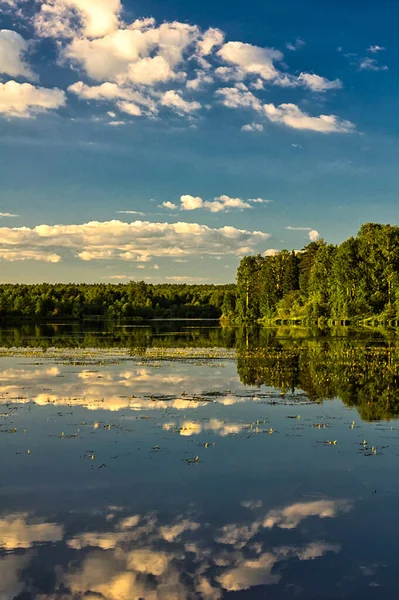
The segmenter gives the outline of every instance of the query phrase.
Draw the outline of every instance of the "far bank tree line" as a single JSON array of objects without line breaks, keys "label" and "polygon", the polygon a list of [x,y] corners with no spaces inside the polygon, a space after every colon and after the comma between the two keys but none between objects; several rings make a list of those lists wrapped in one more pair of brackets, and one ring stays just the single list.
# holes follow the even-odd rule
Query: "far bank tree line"
[{"label": "far bank tree line", "polygon": [[357,236],[349,238],[339,245],[328,244],[323,240],[309,243],[302,251],[282,251],[272,256],[247,256],[242,259],[237,272],[237,283],[235,304],[232,297],[229,307],[225,301],[225,317],[239,321],[276,320],[352,320],[358,318],[376,317],[389,320],[396,319],[399,312],[399,227],[370,223],[362,225]]},{"label": "far bank tree line", "polygon": [[148,284],[142,281],[125,284],[48,284],[24,285],[6,284],[0,285],[0,318],[50,320],[70,319],[74,320],[98,318],[112,320],[129,319],[178,318],[219,318],[223,311],[222,307],[226,293],[235,295],[235,285]]}]

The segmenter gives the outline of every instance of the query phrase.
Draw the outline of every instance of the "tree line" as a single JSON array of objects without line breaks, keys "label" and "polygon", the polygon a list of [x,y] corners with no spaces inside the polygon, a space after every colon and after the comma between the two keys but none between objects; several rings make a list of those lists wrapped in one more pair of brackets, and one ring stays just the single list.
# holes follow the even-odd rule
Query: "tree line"
[{"label": "tree line", "polygon": [[143,281],[132,281],[126,284],[36,284],[32,285],[0,284],[0,319],[48,319],[52,320],[69,319],[101,318],[110,320],[117,319],[186,318],[218,318],[222,315],[225,297],[235,293],[235,285],[148,284]]},{"label": "tree line", "polygon": [[237,274],[236,302],[232,301],[224,314],[227,318],[240,321],[273,320],[321,321],[330,319],[343,321],[377,317],[386,320],[398,319],[399,314],[399,227],[372,223],[362,225],[356,237],[351,237],[339,245],[328,244],[322,239],[308,244],[300,251],[283,250],[272,256],[246,256],[241,260]]}]

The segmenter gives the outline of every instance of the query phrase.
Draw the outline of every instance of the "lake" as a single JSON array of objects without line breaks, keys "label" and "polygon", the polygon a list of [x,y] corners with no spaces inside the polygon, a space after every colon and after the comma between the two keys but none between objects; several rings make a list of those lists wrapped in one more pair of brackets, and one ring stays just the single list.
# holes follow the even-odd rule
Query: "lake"
[{"label": "lake", "polygon": [[399,544],[399,481],[396,477],[399,459],[399,347],[394,333],[339,330],[333,332],[283,328],[269,329],[220,327],[217,322],[158,322],[150,324],[75,324],[4,326],[0,329],[0,599],[36,600],[103,599],[107,600],[274,599],[396,599]]}]

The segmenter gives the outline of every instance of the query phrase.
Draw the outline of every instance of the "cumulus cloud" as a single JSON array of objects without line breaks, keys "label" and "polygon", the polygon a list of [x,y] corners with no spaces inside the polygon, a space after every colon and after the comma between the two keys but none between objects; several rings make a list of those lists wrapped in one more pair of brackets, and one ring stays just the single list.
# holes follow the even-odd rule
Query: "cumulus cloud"
[{"label": "cumulus cloud", "polygon": [[218,56],[227,62],[235,65],[246,74],[253,74],[258,75],[265,80],[273,80],[278,76],[278,72],[274,65],[274,61],[280,61],[284,58],[281,52],[272,48],[264,48],[241,42],[228,42],[218,51]]},{"label": "cumulus cloud", "polygon": [[184,100],[180,93],[173,90],[169,90],[163,94],[161,102],[162,105],[171,108],[180,114],[190,114],[197,111],[201,108],[201,104],[195,101],[191,102]]},{"label": "cumulus cloud", "polygon": [[196,70],[196,77],[193,79],[187,80],[186,85],[187,89],[194,90],[199,90],[205,86],[213,83],[214,79],[203,70]]},{"label": "cumulus cloud", "polygon": [[[339,131],[346,132],[353,129],[352,124],[333,115],[310,116],[304,113],[293,115],[299,108],[289,104],[272,105],[267,103],[264,110],[262,100],[250,91],[264,92],[266,83],[284,88],[301,87],[320,93],[341,88],[343,83],[338,79],[332,81],[316,74],[302,72],[299,77],[289,73],[281,52],[273,48],[257,46],[239,41],[225,41],[225,34],[218,28],[202,29],[198,26],[176,21],[158,24],[154,18],[138,18],[130,23],[122,20],[122,0],[42,0],[32,18],[36,34],[57,40],[58,64],[79,73],[80,80],[68,87],[68,92],[83,100],[99,103],[107,103],[106,114],[113,113],[112,121],[104,120],[104,125],[118,127],[126,124],[132,118],[144,117],[153,118],[168,109],[183,118],[189,118],[212,106],[199,101],[193,97],[218,80],[235,82],[233,87],[223,87],[214,93],[214,98],[228,108],[253,110],[262,115],[297,128],[323,132]],[[3,31],[0,35],[0,63],[11,77],[34,75],[23,59],[29,45],[17,32]],[[34,88],[29,91],[20,89],[13,90],[19,97],[35,94],[35,100],[26,108],[0,111],[9,114],[29,116],[41,110],[60,107],[66,103],[63,91]],[[387,69],[377,65],[374,58],[369,57],[362,62],[361,69],[378,70]],[[244,132],[261,132],[264,125],[255,121],[241,126]],[[297,50],[305,43],[298,37],[295,42],[287,45],[290,50]],[[383,48],[373,45],[368,51],[374,54]],[[18,11],[18,2],[7,1]],[[270,115],[270,107],[274,107],[277,113]],[[118,110],[123,114],[123,118],[116,117]],[[282,65],[283,71],[276,67]],[[38,99],[39,90],[42,97]]]},{"label": "cumulus cloud", "polygon": [[28,249],[24,249],[22,252],[19,250],[14,250],[11,248],[5,248],[0,247],[0,260],[11,262],[22,261],[31,261],[29,260],[51,263],[57,263],[61,261],[61,257],[57,254],[53,252],[48,252],[44,250],[36,249],[32,250]]},{"label": "cumulus cloud", "polygon": [[204,201],[199,197],[195,197],[191,195],[185,194],[187,195],[182,195],[180,199],[181,201],[181,209],[189,211],[190,210],[195,210],[203,207],[204,203]]},{"label": "cumulus cloud", "polygon": [[116,103],[116,105],[121,111],[138,116],[144,113],[151,115],[157,113],[157,108],[156,101],[150,96],[129,88],[123,87],[111,82],[106,82],[97,86],[91,86],[84,84],[81,80],[68,87],[69,92],[76,95],[80,98],[86,100],[96,100],[102,102],[107,102]]},{"label": "cumulus cloud", "polygon": [[132,83],[146,85],[151,85],[158,82],[165,82],[182,76],[175,69],[183,60],[184,55],[188,49],[201,35],[198,27],[176,22],[171,23],[162,23],[159,27],[151,26],[140,29],[120,28],[100,38],[94,39],[76,37],[62,49],[61,57],[64,61],[76,64],[82,68],[92,78],[99,81],[112,81],[121,84]]},{"label": "cumulus cloud", "polygon": [[25,56],[29,48],[29,44],[24,39],[21,35],[14,31],[4,29],[0,31],[0,74],[5,74],[14,77],[22,77],[34,79],[35,77],[31,69],[25,60]]},{"label": "cumulus cloud", "polygon": [[254,122],[247,124],[241,127],[241,130],[247,132],[262,132],[263,130],[263,124]]},{"label": "cumulus cloud", "polygon": [[316,241],[320,236],[319,232],[315,230],[311,230],[308,235],[310,241]]},{"label": "cumulus cloud", "polygon": [[53,89],[49,89],[41,87],[36,87],[28,83],[21,84],[12,80],[5,83],[0,83],[0,114],[12,117],[22,117],[26,118],[31,117],[39,113],[44,112],[64,106],[66,103],[65,93],[57,88]]},{"label": "cumulus cloud", "polygon": [[[235,198],[224,195],[217,197],[212,201],[205,201],[200,197],[196,197],[187,194],[181,196],[181,210],[190,211],[200,209],[204,209],[214,213],[226,211],[233,208],[238,209],[245,209],[252,208],[251,203],[256,203],[267,202],[259,198],[246,201],[239,198]],[[172,208],[176,208],[174,204]]]},{"label": "cumulus cloud", "polygon": [[175,204],[169,201],[166,201],[162,203],[161,207],[168,208],[166,209],[173,210],[177,210],[178,208],[179,207]]},{"label": "cumulus cloud", "polygon": [[294,104],[283,104],[276,106],[273,104],[265,104],[263,108],[266,116],[270,121],[283,124],[294,129],[305,130],[309,130],[322,133],[349,133],[353,131],[355,126],[349,121],[340,119],[334,115],[321,115],[317,117],[313,117],[302,111],[299,107]]},{"label": "cumulus cloud", "polygon": [[323,92],[334,89],[341,89],[343,86],[342,82],[338,79],[331,81],[325,78],[315,74],[305,73],[301,73],[298,78],[299,83],[304,86],[316,92]]},{"label": "cumulus cloud", "polygon": [[269,234],[258,231],[249,231],[227,226],[217,229],[195,223],[178,222],[174,223],[156,223],[145,221],[135,221],[131,223],[115,220],[106,222],[95,221],[76,225],[39,225],[33,228],[25,227],[16,228],[0,227],[0,257],[4,260],[23,260],[27,258],[56,262],[60,260],[60,252],[69,251],[84,261],[99,260],[120,260],[132,262],[146,262],[152,258],[161,256],[180,257],[187,255],[204,254],[213,255],[228,254],[239,255],[243,248],[255,248],[269,238]]},{"label": "cumulus cloud", "polygon": [[121,4],[120,0],[44,0],[41,4],[40,12],[35,16],[35,26],[39,35],[50,37],[71,37],[76,34],[82,34],[92,38],[105,36],[116,29],[119,19],[119,14],[121,10]]},{"label": "cumulus cloud", "polygon": [[260,112],[262,107],[260,100],[251,92],[248,89],[245,85],[238,83],[236,87],[229,87],[221,88],[216,91],[216,98],[217,96],[225,107],[232,108],[250,108]]},{"label": "cumulus cloud", "polygon": [[222,45],[224,41],[224,33],[220,30],[216,28],[209,28],[204,34],[201,39],[198,40],[197,45],[198,52],[200,56],[208,56],[214,49],[214,48]]}]

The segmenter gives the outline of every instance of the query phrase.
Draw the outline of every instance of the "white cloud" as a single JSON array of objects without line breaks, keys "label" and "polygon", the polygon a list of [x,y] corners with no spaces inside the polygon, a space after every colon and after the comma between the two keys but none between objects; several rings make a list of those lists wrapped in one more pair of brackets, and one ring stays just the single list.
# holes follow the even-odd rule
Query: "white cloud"
[{"label": "white cloud", "polygon": [[214,48],[222,45],[224,41],[224,33],[220,30],[216,28],[209,28],[198,41],[197,44],[198,54],[201,56],[208,56],[214,49]]},{"label": "white cloud", "polygon": [[139,92],[130,88],[120,86],[111,82],[106,82],[97,86],[91,86],[84,84],[81,80],[68,87],[69,92],[79,96],[81,99],[102,101],[107,102],[115,102],[117,107],[124,112],[131,114],[129,111],[133,111],[134,116],[138,116],[138,110],[142,111],[143,109],[149,114],[154,114],[157,112],[156,103],[150,96],[146,96]]},{"label": "white cloud", "polygon": [[144,212],[132,210],[119,210],[115,212],[119,214],[126,214],[133,215],[144,216],[145,214]]},{"label": "white cloud", "polygon": [[223,105],[229,108],[250,108],[256,111],[261,111],[262,107],[260,100],[251,92],[245,86],[239,87],[240,83],[235,87],[230,87],[220,88],[215,92],[216,96],[220,99]]},{"label": "white cloud", "polygon": [[308,235],[310,241],[316,241],[320,236],[319,232],[315,230],[311,230]]},{"label": "white cloud", "polygon": [[19,217],[19,215],[11,213],[5,212],[0,212],[0,218],[12,218]]},{"label": "white cloud", "polygon": [[377,45],[372,45],[366,50],[371,53],[376,54],[379,52],[387,50],[385,49],[387,48]]},{"label": "white cloud", "polygon": [[322,92],[327,91],[333,89],[341,89],[343,86],[342,82],[338,79],[331,81],[323,77],[319,76],[315,74],[305,73],[301,73],[298,78],[298,81],[305,87],[317,92]]},{"label": "white cloud", "polygon": [[175,210],[179,207],[177,205],[169,201],[164,201],[161,206],[170,210]]},{"label": "white cloud", "polygon": [[361,60],[359,68],[360,70],[377,71],[385,71],[389,68],[385,65],[380,65],[378,64],[376,59],[374,58],[366,57]]},{"label": "white cloud", "polygon": [[287,230],[296,231],[310,231],[313,229],[310,227],[299,227],[287,226],[286,228]]},{"label": "white cloud", "polygon": [[173,109],[179,114],[190,114],[197,111],[201,108],[201,104],[195,101],[191,102],[187,101],[182,98],[181,94],[173,90],[169,90],[163,94],[161,101],[162,105]]},{"label": "white cloud", "polygon": [[181,209],[184,210],[190,211],[191,210],[195,210],[203,207],[204,203],[204,201],[199,197],[194,197],[191,195],[185,194],[187,195],[182,195],[180,199],[181,203]]},{"label": "white cloud", "polygon": [[267,249],[263,254],[263,256],[267,257],[268,256],[274,256],[278,254],[280,252],[276,249]]},{"label": "white cloud", "polygon": [[176,22],[162,24],[158,27],[150,27],[143,29],[133,29],[129,28],[119,29],[98,39],[92,39],[76,37],[62,50],[61,56],[66,61],[71,61],[82,67],[90,77],[99,81],[113,81],[121,84],[130,82],[145,85],[151,85],[158,82],[162,82],[181,77],[174,69],[182,62],[185,54],[189,48],[199,36],[199,31],[198,27]]},{"label": "white cloud", "polygon": [[53,252],[49,252],[40,250],[32,250],[26,249],[22,251],[18,250],[13,250],[9,248],[0,248],[0,260],[4,260],[9,262],[24,261],[30,260],[51,263],[57,263],[61,261],[61,257],[57,254]]},{"label": "white cloud", "polygon": [[214,199],[216,200],[212,202],[206,202],[205,206],[209,208],[211,212],[219,212],[231,208],[236,208],[240,209],[251,208],[251,205],[247,202],[239,198],[233,198],[226,195],[223,195]]},{"label": "white cloud", "polygon": [[[242,81],[245,77],[245,72],[238,68],[234,67],[220,66],[215,69],[214,74],[224,82],[233,81]],[[262,85],[263,87],[263,82]]]},{"label": "white cloud", "polygon": [[41,4],[40,12],[35,16],[35,26],[38,34],[47,37],[71,37],[78,33],[94,38],[104,36],[115,30],[118,24],[121,8],[121,4],[120,0],[44,0]]},{"label": "white cloud", "polygon": [[0,257],[4,260],[19,260],[30,259],[59,262],[61,250],[71,252],[83,261],[100,260],[119,260],[131,262],[145,262],[155,256],[181,257],[198,254],[213,255],[228,254],[239,255],[243,247],[253,249],[263,244],[270,235],[259,231],[249,231],[227,226],[216,229],[195,223],[178,222],[174,223],[156,223],[145,221],[135,221],[131,223],[114,220],[106,222],[95,221],[76,225],[39,225],[33,228],[25,227],[16,228],[0,227]]},{"label": "white cloud", "polygon": [[241,127],[241,130],[247,132],[262,132],[263,130],[263,124],[252,122],[251,124],[247,124]]},{"label": "white cloud", "polygon": [[133,103],[124,101],[121,101],[117,103],[117,105],[121,112],[123,112],[132,116],[141,116],[142,112],[140,107]]},{"label": "white cloud", "polygon": [[190,210],[203,209],[208,210],[213,213],[227,211],[232,208],[243,209],[252,208],[250,202],[259,203],[260,199],[245,201],[239,198],[234,198],[224,195],[217,197],[212,201],[205,201],[201,198],[190,195],[181,195],[181,210],[192,211]]},{"label": "white cloud", "polygon": [[35,79],[34,74],[25,60],[25,55],[29,49],[29,45],[20,34],[14,31],[4,29],[0,31],[0,74],[6,74],[12,77],[19,77],[21,76],[26,78]]},{"label": "white cloud", "polygon": [[258,75],[265,80],[272,80],[276,78],[278,73],[274,65],[274,61],[280,61],[284,58],[281,52],[272,48],[263,48],[249,44],[240,42],[227,42],[217,53],[220,58],[239,67],[244,73]]},{"label": "white cloud", "polygon": [[126,80],[131,81],[129,82],[145,85],[153,85],[154,83],[165,82],[174,79],[176,76],[167,60],[162,56],[156,56],[154,57],[146,57],[134,63],[129,65]]},{"label": "white cloud", "polygon": [[0,83],[0,113],[4,114],[11,117],[31,117],[38,113],[43,112],[61,107],[65,105],[66,101],[65,93],[57,88],[53,89],[49,89],[41,87],[36,87],[28,83],[21,84],[11,80],[5,83]]},{"label": "white cloud", "polygon": [[284,124],[289,127],[302,130],[309,130],[324,133],[348,133],[353,132],[355,125],[349,121],[343,120],[334,115],[321,115],[317,117],[312,117],[301,111],[299,107],[294,104],[282,104],[277,107],[273,104],[265,104],[263,108],[266,116],[270,121]]},{"label": "white cloud", "polygon": [[[199,26],[175,21],[158,24],[153,18],[138,18],[131,23],[122,21],[122,0],[41,0],[33,20],[38,35],[52,38],[57,41],[58,64],[69,68],[99,85],[90,85],[89,81],[78,81],[67,88],[69,92],[84,100],[108,103],[105,113],[117,115],[119,111],[131,117],[156,117],[163,106],[189,119],[201,109],[203,105],[192,96],[217,80],[236,82],[234,87],[223,87],[215,92],[215,97],[228,108],[253,110],[271,120],[283,122],[294,128],[328,132],[353,130],[353,125],[334,116],[310,117],[293,104],[266,105],[249,90],[264,91],[265,82],[287,88],[302,86],[316,92],[323,92],[343,87],[340,80],[331,81],[317,74],[301,73],[299,77],[277,69],[275,65],[283,60],[283,54],[274,48],[262,47],[238,41],[226,41],[223,31],[212,27],[204,31]],[[12,76],[33,74],[23,60],[28,45],[26,41],[15,32],[0,32],[0,62],[2,58],[2,40],[11,50],[6,52],[5,68]],[[243,125],[242,130],[248,132],[261,132],[264,125],[254,121]],[[26,110],[2,111],[8,114],[30,115],[41,110],[47,110],[48,106]],[[120,118],[112,116],[113,120],[103,119],[103,125],[117,127],[127,123]],[[287,46],[295,51],[305,43],[298,37],[295,42]],[[377,70],[371,58],[360,67]],[[66,104],[64,95],[55,103],[56,107]],[[46,90],[52,94],[63,94],[62,90]],[[211,108],[210,102],[205,108]]]},{"label": "white cloud", "polygon": [[212,84],[214,80],[211,76],[208,75],[205,71],[201,70],[197,70],[195,78],[187,81],[186,84],[187,89],[196,90],[203,88],[206,85]]}]

